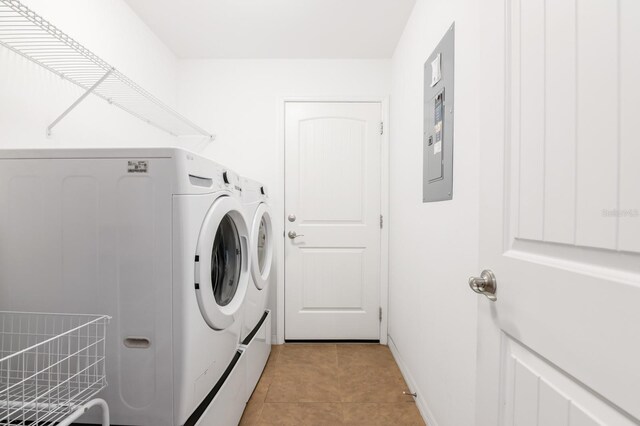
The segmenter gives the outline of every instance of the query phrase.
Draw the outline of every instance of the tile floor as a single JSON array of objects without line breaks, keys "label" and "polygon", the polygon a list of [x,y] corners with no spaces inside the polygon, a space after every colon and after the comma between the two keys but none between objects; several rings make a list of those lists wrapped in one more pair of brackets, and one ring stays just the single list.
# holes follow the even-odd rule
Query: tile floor
[{"label": "tile floor", "polygon": [[288,344],[273,347],[270,357],[262,376],[247,406],[240,425],[391,425],[398,426],[424,425],[412,397],[402,393],[407,387],[388,347],[370,344],[320,344],[316,345]]}]

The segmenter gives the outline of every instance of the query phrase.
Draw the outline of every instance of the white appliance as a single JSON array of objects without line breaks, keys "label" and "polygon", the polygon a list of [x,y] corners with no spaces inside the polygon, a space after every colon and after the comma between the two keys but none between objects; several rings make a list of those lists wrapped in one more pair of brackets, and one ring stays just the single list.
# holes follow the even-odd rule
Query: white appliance
[{"label": "white appliance", "polygon": [[246,213],[250,231],[251,278],[247,291],[243,313],[242,342],[245,347],[245,360],[247,371],[247,400],[249,399],[258,381],[265,366],[271,350],[271,312],[267,309],[269,300],[270,288],[270,282],[272,278],[272,267],[274,263],[274,233],[271,212],[265,187],[261,183],[244,178],[242,182],[242,200]]},{"label": "white appliance", "polygon": [[110,407],[112,425],[236,425],[245,407],[246,383],[241,337],[241,308],[250,279],[249,233],[240,199],[240,181],[232,171],[190,152],[175,148],[124,149],[65,149],[0,151],[0,309],[51,312],[105,313],[113,317],[107,337],[107,389],[103,395]]}]

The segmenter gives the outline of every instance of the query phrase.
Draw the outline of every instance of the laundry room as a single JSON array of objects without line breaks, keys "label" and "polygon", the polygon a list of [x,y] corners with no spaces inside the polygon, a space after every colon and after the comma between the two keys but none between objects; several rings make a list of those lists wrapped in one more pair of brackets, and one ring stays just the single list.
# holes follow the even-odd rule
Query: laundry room
[{"label": "laundry room", "polygon": [[640,124],[640,2],[627,0],[0,0],[0,425],[206,426],[281,425],[575,426],[640,424],[640,190]]}]

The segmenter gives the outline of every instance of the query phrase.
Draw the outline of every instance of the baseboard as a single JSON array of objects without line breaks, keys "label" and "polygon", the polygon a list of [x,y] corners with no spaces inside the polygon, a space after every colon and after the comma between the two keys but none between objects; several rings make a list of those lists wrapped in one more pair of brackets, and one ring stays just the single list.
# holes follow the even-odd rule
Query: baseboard
[{"label": "baseboard", "polygon": [[277,336],[276,334],[272,334],[271,339],[272,345],[276,345],[281,343],[278,342]]},{"label": "baseboard", "polygon": [[402,358],[391,336],[388,336],[388,345],[396,362],[399,367],[404,378],[408,386],[412,392],[416,392],[417,394],[415,401],[423,419],[428,426],[439,426],[433,414],[429,408],[424,398],[424,396],[418,388],[415,381],[412,376]]}]

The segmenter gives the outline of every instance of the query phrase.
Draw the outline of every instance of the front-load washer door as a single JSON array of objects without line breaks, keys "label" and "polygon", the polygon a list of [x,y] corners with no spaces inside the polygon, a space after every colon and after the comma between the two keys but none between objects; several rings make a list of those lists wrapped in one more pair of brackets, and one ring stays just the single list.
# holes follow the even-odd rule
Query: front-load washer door
[{"label": "front-load washer door", "polygon": [[252,243],[251,252],[252,263],[251,266],[253,281],[256,287],[261,290],[267,285],[270,275],[273,256],[273,228],[270,210],[267,204],[261,203],[255,213],[251,233],[251,239]]},{"label": "front-load washer door", "polygon": [[198,303],[204,319],[211,328],[218,330],[226,329],[234,323],[234,315],[239,311],[246,294],[249,277],[250,262],[249,249],[249,234],[247,225],[241,212],[242,206],[236,199],[229,196],[222,196],[215,201],[209,210],[204,220],[198,240],[195,259],[195,285]]}]

